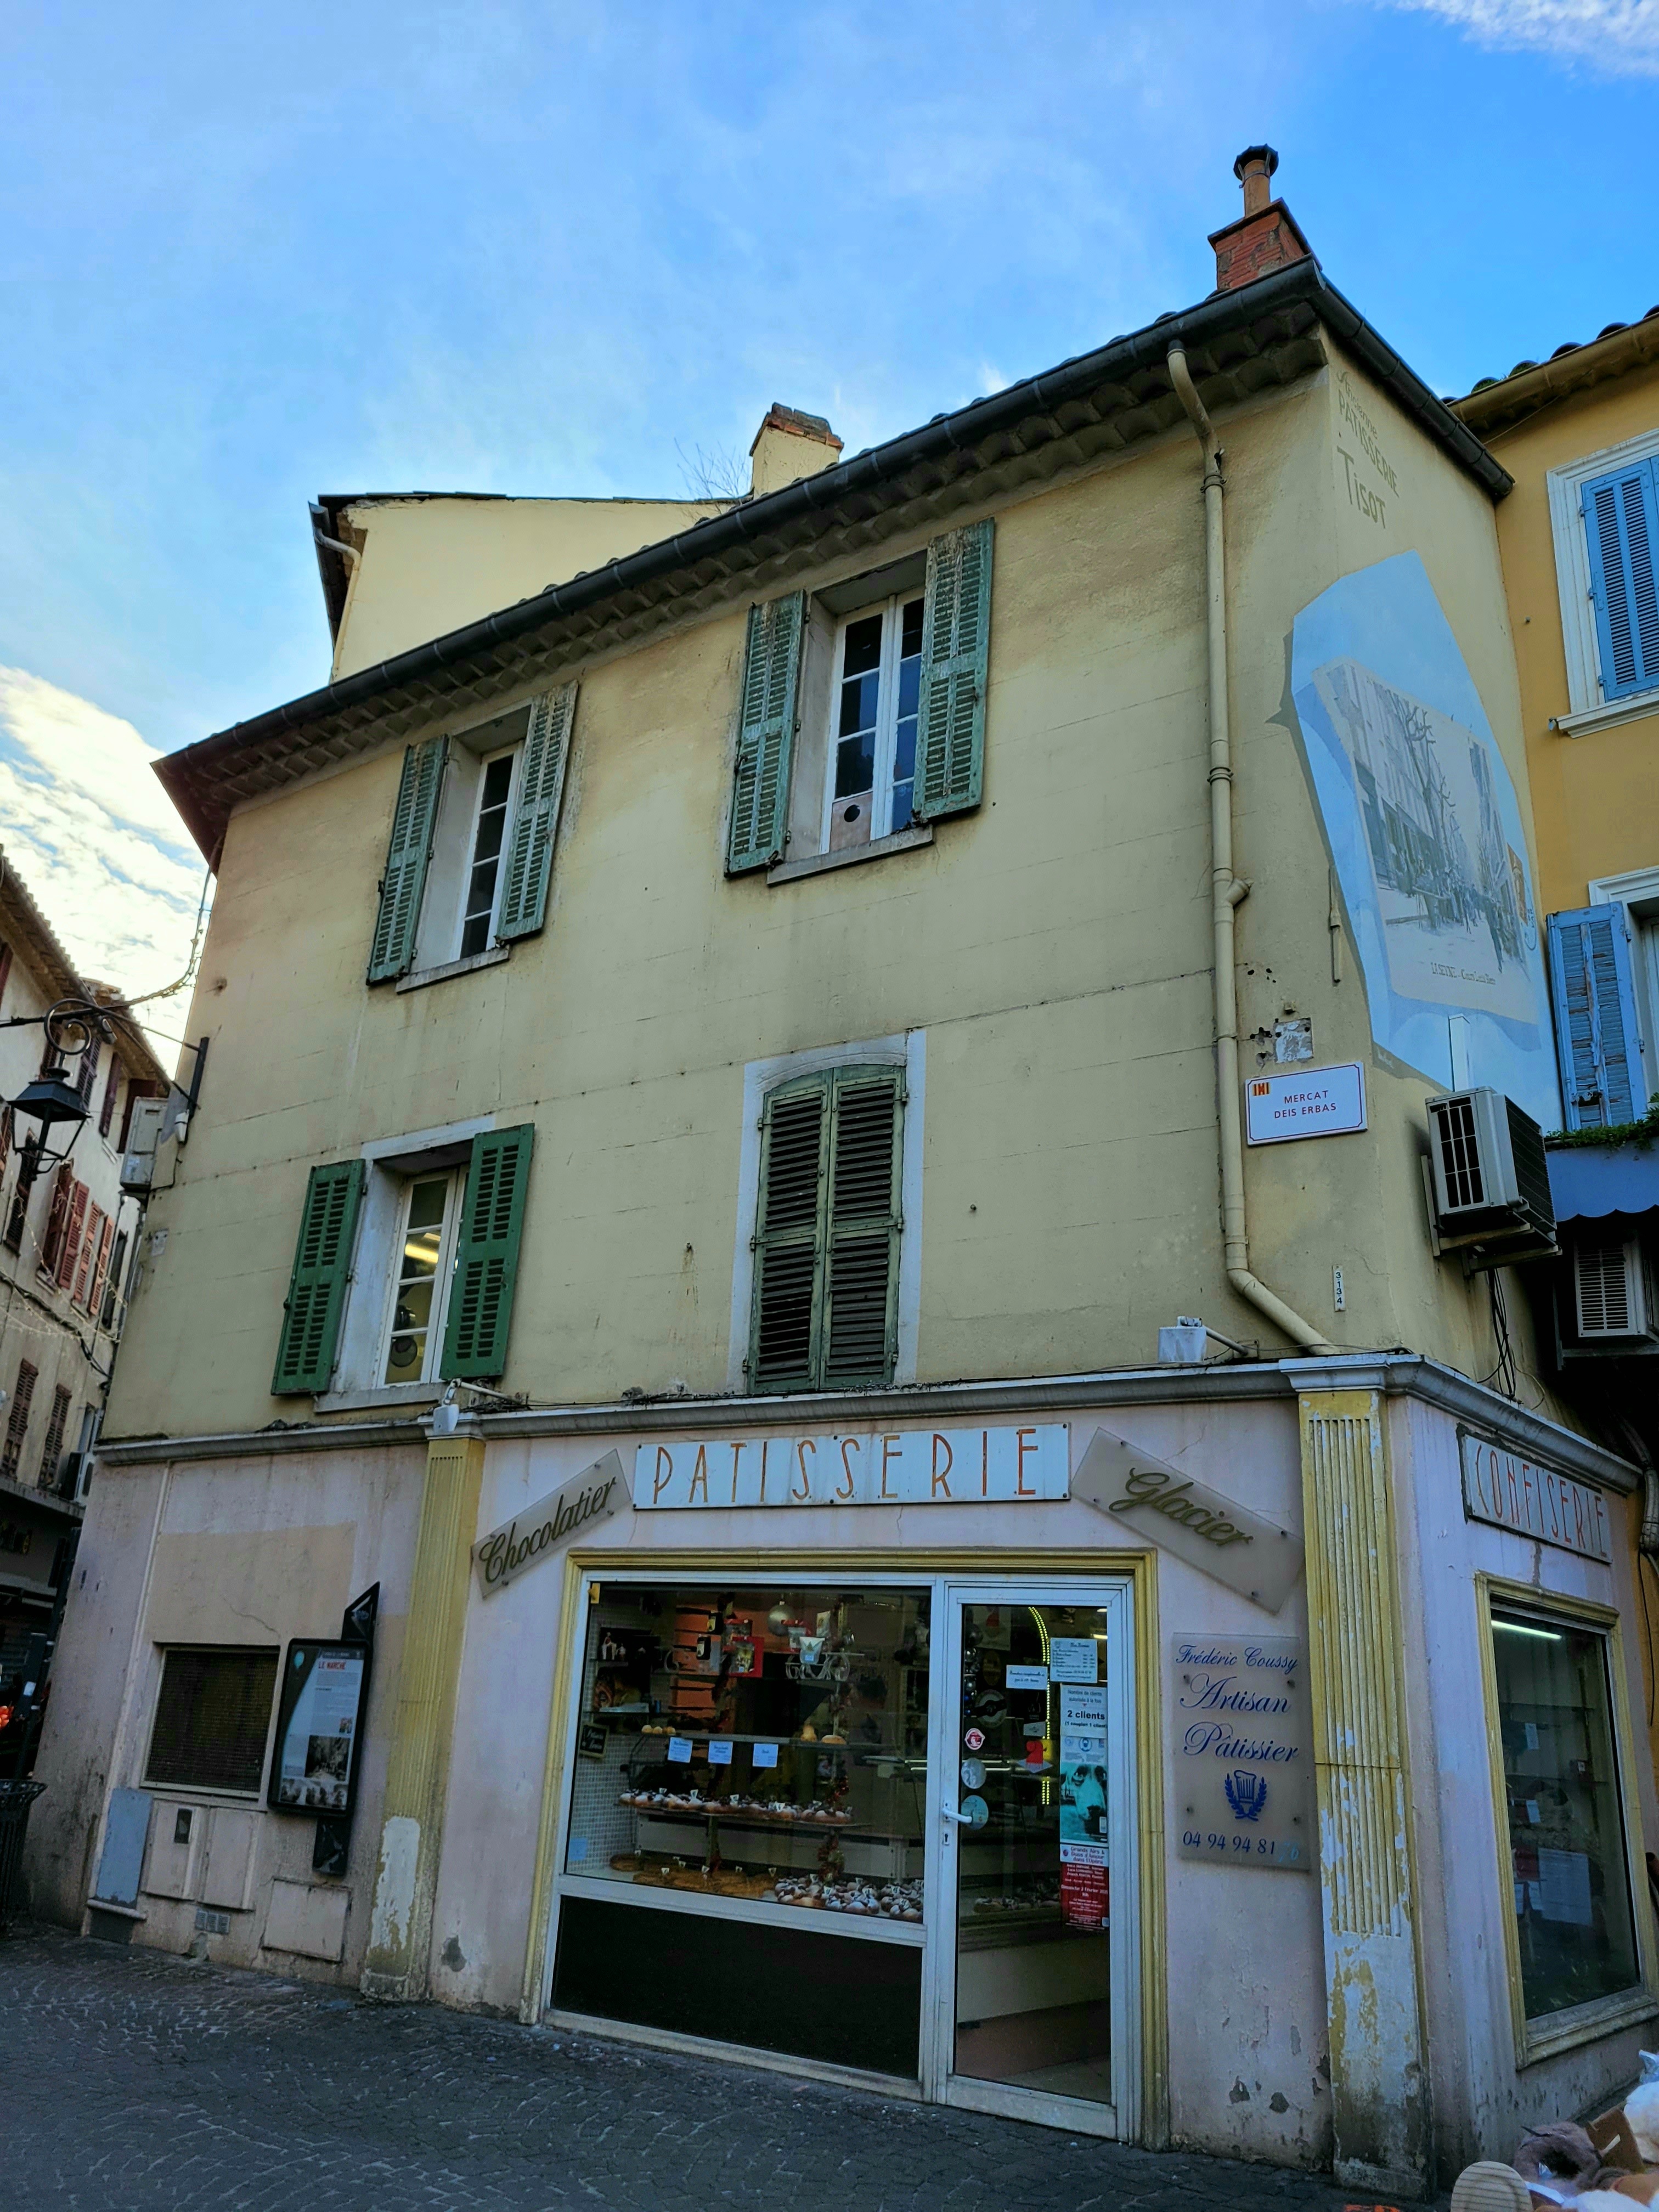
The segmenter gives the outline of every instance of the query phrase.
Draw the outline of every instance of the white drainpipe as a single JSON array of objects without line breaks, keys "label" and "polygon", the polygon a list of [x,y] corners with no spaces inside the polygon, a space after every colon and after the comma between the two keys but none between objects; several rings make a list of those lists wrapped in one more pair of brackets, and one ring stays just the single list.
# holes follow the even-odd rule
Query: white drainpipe
[{"label": "white drainpipe", "polygon": [[1250,888],[1233,872],[1232,768],[1230,732],[1222,454],[1212,425],[1194,386],[1182,345],[1177,341],[1168,350],[1171,381],[1194,426],[1203,452],[1206,546],[1214,1004],[1225,1273],[1233,1289],[1297,1344],[1315,1354],[1331,1354],[1337,1349],[1249,1270],[1245,1199],[1236,973],[1235,910]]}]

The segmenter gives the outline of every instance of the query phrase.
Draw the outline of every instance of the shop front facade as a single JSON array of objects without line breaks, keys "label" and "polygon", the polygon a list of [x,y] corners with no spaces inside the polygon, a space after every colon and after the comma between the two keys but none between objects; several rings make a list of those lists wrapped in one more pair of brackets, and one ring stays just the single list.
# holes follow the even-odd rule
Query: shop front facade
[{"label": "shop front facade", "polygon": [[[287,1527],[258,1523],[277,1488],[205,1438],[160,1469],[128,1446],[103,1495],[151,1501],[147,1588],[131,1591],[133,1662],[89,1886],[96,1917],[112,1828],[143,1801],[132,1939],[676,2049],[699,2049],[1079,2130],[1393,2179],[1505,2148],[1525,2122],[1616,2089],[1658,2008],[1642,1838],[1656,1831],[1650,1768],[1632,1752],[1628,1573],[1609,1533],[1632,1472],[1600,1449],[1425,1362],[1345,1359],[758,1406],[701,1402],[470,1422],[424,1449],[349,1443],[278,1458]],[[317,1869],[314,1813],[269,1802],[291,1734],[276,1676],[367,1585],[379,1584],[380,1639],[349,1761],[356,1810],[338,1873]],[[212,1650],[264,1668],[241,1791],[200,1786],[169,1668]],[[261,1656],[213,1608],[222,1601],[270,1625]]]}]

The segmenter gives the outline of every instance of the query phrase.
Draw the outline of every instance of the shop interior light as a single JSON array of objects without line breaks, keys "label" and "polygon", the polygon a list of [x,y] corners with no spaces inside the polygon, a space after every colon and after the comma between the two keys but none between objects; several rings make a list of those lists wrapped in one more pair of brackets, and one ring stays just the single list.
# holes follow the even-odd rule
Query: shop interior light
[{"label": "shop interior light", "polygon": [[1519,1622],[1503,1619],[1494,1619],[1492,1625],[1495,1631],[1516,1633],[1555,1642],[1563,1640],[1561,1632],[1534,1626]]}]

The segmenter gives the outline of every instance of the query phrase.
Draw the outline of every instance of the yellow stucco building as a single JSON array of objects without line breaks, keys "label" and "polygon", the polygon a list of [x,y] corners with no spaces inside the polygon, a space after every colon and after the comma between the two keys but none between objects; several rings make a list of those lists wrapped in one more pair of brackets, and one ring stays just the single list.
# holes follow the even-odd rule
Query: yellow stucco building
[{"label": "yellow stucco building", "polygon": [[[1498,535],[1510,474],[1325,277],[1252,149],[1200,304],[851,458],[822,419],[776,406],[757,434],[751,493],[726,505],[331,498],[313,513],[336,642],[328,685],[171,757],[162,775],[220,878],[193,1020],[213,1073],[184,1143],[158,1162],[147,1258],[89,1528],[100,1631],[68,1639],[34,1862],[42,1902],[137,1940],[653,2039],[748,2047],[866,2084],[1144,2142],[1223,2148],[1401,2191],[1626,2079],[1659,1996],[1641,1854],[1659,1831],[1651,1770],[1632,1755],[1632,1563],[1607,1528],[1640,1474],[1547,1382],[1522,1266],[1550,1246],[1542,1134],[1559,1121],[1526,721]],[[1517,1831],[1547,1766],[1548,1839]]]}]

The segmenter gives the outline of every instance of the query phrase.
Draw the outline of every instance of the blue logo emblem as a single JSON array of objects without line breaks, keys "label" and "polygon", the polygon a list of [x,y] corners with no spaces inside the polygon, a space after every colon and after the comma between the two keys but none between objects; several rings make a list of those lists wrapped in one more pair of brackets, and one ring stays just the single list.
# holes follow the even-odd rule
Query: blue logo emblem
[{"label": "blue logo emblem", "polygon": [[1247,1770],[1236,1770],[1224,1780],[1225,1797],[1237,1821],[1256,1822],[1266,1806],[1269,1791],[1264,1777]]}]

